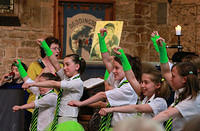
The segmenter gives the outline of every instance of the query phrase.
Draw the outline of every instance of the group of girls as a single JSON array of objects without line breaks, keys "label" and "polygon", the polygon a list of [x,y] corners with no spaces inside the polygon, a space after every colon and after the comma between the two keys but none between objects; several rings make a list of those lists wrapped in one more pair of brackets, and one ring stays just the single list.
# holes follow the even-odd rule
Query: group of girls
[{"label": "group of girls", "polygon": [[[136,116],[143,116],[158,121],[162,123],[166,122],[165,126],[165,130],[173,130],[177,131],[182,130],[184,123],[189,120],[196,115],[200,113],[200,106],[199,83],[197,75],[197,69],[192,63],[188,62],[184,62],[173,65],[171,71],[168,61],[166,46],[164,39],[160,37],[156,31],[152,33],[151,38],[152,41],[156,50],[159,54],[160,60],[161,72],[157,70],[151,66],[143,66],[141,80],[136,78],[134,71],[134,66],[129,65],[131,64],[135,65],[126,56],[121,48],[119,47],[114,48],[115,56],[113,62],[110,62],[111,58],[109,55],[104,39],[106,36],[106,32],[100,31],[101,33],[98,34],[100,46],[100,49],[103,61],[110,75],[114,77],[116,88],[113,84],[114,89],[105,92],[101,92],[84,101],[72,101],[67,104],[74,106],[85,106],[103,99],[107,99],[108,104],[107,108],[102,108],[99,112],[102,116],[112,117],[111,125],[104,122],[105,119],[110,120],[107,118],[102,117],[100,124],[100,130],[104,130],[108,129],[112,126],[115,126],[117,121],[124,119],[126,117],[133,117],[133,114],[129,114],[134,112]],[[170,95],[170,91],[169,86],[175,91],[174,102],[168,108],[166,101]],[[135,100],[131,102],[134,98],[127,99],[132,92],[132,97],[135,97]],[[119,116],[120,112],[125,114]],[[109,114],[114,112],[113,116]],[[131,92],[130,88],[134,89]],[[136,93],[140,99],[137,98]],[[127,81],[128,79],[128,83],[124,83]],[[136,102],[136,98],[138,101]]]},{"label": "group of girls", "polygon": [[[166,130],[173,130],[177,131],[182,130],[184,123],[200,112],[199,82],[197,76],[197,69],[192,63],[186,62],[175,64],[170,70],[167,54],[165,40],[159,36],[157,32],[153,32],[150,39],[153,41],[155,49],[159,54],[160,60],[161,72],[151,65],[146,65],[141,68],[141,63],[135,58],[125,54],[123,50],[119,47],[114,47],[115,56],[111,57],[106,46],[105,40],[104,40],[107,34],[105,30],[101,30],[98,34],[99,40],[99,44],[103,62],[104,63],[109,74],[110,79],[115,80],[109,84],[113,88],[104,92],[100,92],[84,101],[79,101],[83,93],[83,82],[80,78],[80,74],[82,74],[86,65],[84,59],[75,54],[68,55],[64,59],[64,67],[61,68],[55,56],[44,40],[39,39],[38,42],[44,50],[54,68],[56,69],[57,73],[61,79],[61,81],[47,81],[24,84],[23,88],[28,88],[32,86],[45,87],[53,87],[59,90],[56,111],[51,129],[51,130],[55,130],[57,123],[61,123],[70,120],[77,121],[78,111],[78,107],[88,105],[103,100],[107,99],[107,108],[103,108],[98,112],[103,116],[98,129],[102,131],[107,130],[116,125],[116,123],[128,117],[143,116],[158,121],[162,123],[166,121]],[[170,86],[175,92],[174,103],[168,107],[166,101],[170,93]]]},{"label": "group of girls", "polygon": [[[65,124],[77,127],[79,129],[76,131],[82,131],[83,129],[81,126],[71,122],[69,121],[77,121],[78,112],[78,108],[76,107],[68,106],[67,103],[71,100],[78,100],[82,97],[83,91],[83,82],[80,77],[80,75],[84,72],[86,65],[86,63],[84,59],[78,55],[74,54],[67,55],[64,59],[64,67],[62,68],[56,57],[57,57],[54,52],[50,49],[45,40],[41,39],[38,39],[37,42],[44,50],[48,58],[48,60],[53,66],[56,71],[56,74],[60,77],[61,81],[56,81],[51,79],[41,80],[40,80],[44,73],[40,73],[41,77],[40,76],[34,81],[31,80],[28,76],[26,72],[21,65],[21,64],[20,60],[16,61],[16,65],[18,66],[18,69],[22,78],[23,78],[25,82],[22,87],[25,89],[27,89],[31,87],[39,87],[40,94],[39,95],[45,95],[44,97],[40,98],[39,97],[33,102],[29,104],[21,106],[15,106],[13,107],[13,111],[18,111],[16,110],[34,108],[36,109],[39,108],[38,114],[37,112],[38,119],[36,119],[37,123],[42,121],[39,121],[39,116],[43,116],[41,117],[40,117],[45,123],[46,127],[44,127],[44,124],[39,123],[35,124],[38,126],[35,126],[34,122],[31,122],[31,125],[30,130],[34,131],[45,130],[52,130],[50,131],[59,130],[57,128],[59,124],[68,121],[71,123],[69,124]],[[58,96],[54,97],[56,101],[56,97],[57,98],[57,102],[55,104],[49,101],[49,99],[44,100],[45,97],[48,97],[49,90],[45,91],[45,93],[42,93],[43,89],[47,88],[45,89],[51,88],[55,88],[58,92]],[[49,109],[50,107],[54,107],[54,111],[45,115],[43,115],[45,111]],[[46,116],[54,114],[53,115],[53,119],[51,119],[51,124],[50,122],[46,122],[50,120]],[[45,70],[41,72],[47,72],[50,70],[48,69],[42,69]],[[33,112],[33,114],[32,121],[34,117],[35,116]],[[32,89],[33,93],[35,92]],[[38,97],[37,93],[35,93]],[[45,119],[44,116],[46,117]],[[48,129],[47,127],[48,124]],[[77,128],[72,128],[75,129]]]}]

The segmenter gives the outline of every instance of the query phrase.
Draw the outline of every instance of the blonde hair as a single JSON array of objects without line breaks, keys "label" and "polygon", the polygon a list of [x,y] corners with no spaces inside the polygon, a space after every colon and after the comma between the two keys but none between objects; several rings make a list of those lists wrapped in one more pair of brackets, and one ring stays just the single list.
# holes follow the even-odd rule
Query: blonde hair
[{"label": "blonde hair", "polygon": [[128,118],[118,122],[116,125],[115,127],[114,125],[114,131],[164,131],[164,129],[161,124],[156,121],[152,120],[153,119],[148,119],[140,117],[134,118],[135,117],[131,118]]}]

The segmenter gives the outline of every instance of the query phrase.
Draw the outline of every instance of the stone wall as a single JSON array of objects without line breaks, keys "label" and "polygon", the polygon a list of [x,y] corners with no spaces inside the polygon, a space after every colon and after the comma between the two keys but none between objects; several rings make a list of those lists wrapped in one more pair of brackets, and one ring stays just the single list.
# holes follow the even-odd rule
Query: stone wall
[{"label": "stone wall", "polygon": [[[151,44],[150,39],[150,35],[153,30],[158,30],[162,36],[166,39],[166,43],[169,45],[177,44],[177,36],[175,36],[175,28],[178,24],[182,26],[182,30],[181,43],[184,47],[183,51],[191,51],[200,54],[200,45],[199,41],[200,37],[200,4],[198,4],[200,0],[172,0],[172,3],[169,5],[167,0],[116,0],[116,6],[115,10],[116,16],[116,20],[120,20],[124,21],[124,25],[123,29],[121,42],[120,46],[124,48],[125,52],[129,53],[135,56],[140,56],[143,61],[158,61],[158,57]],[[0,26],[0,75],[8,71],[10,65],[15,58],[19,58],[23,60],[27,65],[32,61],[36,60],[39,56],[39,49],[35,41],[38,38],[43,38],[50,35],[53,35],[53,18],[54,0],[41,0],[36,2],[35,0],[19,0],[19,15],[20,21],[22,25],[19,27],[12,27]],[[167,24],[157,24],[157,20],[158,6],[159,3],[167,3]],[[169,55],[171,57],[173,53],[177,51],[177,49],[168,49]]]},{"label": "stone wall", "polygon": [[36,60],[40,55],[39,47],[38,46],[35,41],[35,40],[39,38],[43,38],[53,34],[53,14],[54,4],[53,0],[37,0],[39,1],[31,0],[19,0],[19,2],[18,9],[19,7],[18,15],[20,20],[21,26],[17,27],[11,26],[0,26],[0,77],[4,73],[8,72],[10,70],[10,66],[14,59],[19,58],[26,64],[29,65],[30,62]]},{"label": "stone wall", "polygon": [[[164,39],[165,37],[167,45],[173,45],[177,44],[177,37],[175,34],[175,28],[178,24],[182,26],[182,30],[181,43],[184,46],[183,51],[187,51],[196,52],[198,55],[200,52],[200,46],[199,40],[200,36],[199,32],[200,28],[199,24],[200,16],[200,9],[199,0],[173,0],[170,5],[167,0],[117,0],[116,5],[116,20],[124,20],[124,25],[121,44],[120,46],[124,48],[126,52],[136,56],[140,56],[143,61],[158,61],[158,57],[157,54],[153,48],[152,44],[150,41],[150,36],[152,31],[157,30]],[[167,24],[157,24],[157,15],[159,11],[158,6],[159,3],[167,3]],[[177,49],[167,49],[170,59]]]}]

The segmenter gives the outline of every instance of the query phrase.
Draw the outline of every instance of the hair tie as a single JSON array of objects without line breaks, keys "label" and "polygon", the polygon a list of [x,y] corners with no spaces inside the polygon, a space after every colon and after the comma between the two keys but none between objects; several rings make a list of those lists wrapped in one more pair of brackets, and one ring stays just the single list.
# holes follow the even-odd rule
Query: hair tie
[{"label": "hair tie", "polygon": [[163,78],[161,78],[161,82],[162,82],[166,79]]},{"label": "hair tie", "polygon": [[82,59],[82,57],[79,57],[80,62]]},{"label": "hair tie", "polygon": [[193,71],[189,71],[189,74],[193,74]]}]

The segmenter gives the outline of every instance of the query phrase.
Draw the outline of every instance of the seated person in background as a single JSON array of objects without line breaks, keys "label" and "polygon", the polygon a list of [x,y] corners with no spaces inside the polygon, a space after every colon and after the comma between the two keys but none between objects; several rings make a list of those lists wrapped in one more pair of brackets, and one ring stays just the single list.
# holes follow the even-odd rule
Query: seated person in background
[{"label": "seated person in background", "polygon": [[[31,131],[34,130],[42,131],[53,121],[55,109],[56,107],[57,98],[57,94],[54,92],[53,88],[46,88],[30,87],[29,89],[35,94],[37,99],[34,101],[30,103],[23,105],[20,106],[16,105],[12,108],[14,112],[19,110],[26,109],[35,108],[35,110],[34,110],[31,122]],[[17,64],[16,64],[19,70],[21,76],[25,82],[26,83],[30,83],[35,82],[29,78],[26,72],[22,66],[20,61],[19,59]],[[42,73],[38,79],[39,83],[40,82],[48,80],[57,80],[58,78],[52,74],[50,73]]]},{"label": "seated person in background", "polygon": [[[11,72],[3,75],[2,79],[1,80],[0,85],[2,85],[1,88],[21,88],[22,84],[23,84],[23,80],[20,76],[20,74],[18,70],[16,65],[13,63],[11,66]],[[31,120],[32,113],[31,113],[26,110],[24,112],[25,121],[24,119],[24,131],[29,131],[29,127]],[[29,93],[25,90],[24,91],[24,104],[26,104],[29,97]],[[27,70],[27,66],[23,63],[21,63],[24,69]]]},{"label": "seated person in background", "polygon": [[[17,68],[14,64],[14,62],[11,66],[11,72],[9,73],[4,74],[1,79],[0,82],[0,86],[5,87],[13,88],[21,88],[21,86],[23,82],[23,80],[21,78]],[[26,71],[27,69],[27,67],[23,62],[22,65],[23,66]],[[18,87],[17,86],[18,85],[20,84],[20,86]],[[16,86],[14,86],[15,84]]]}]

